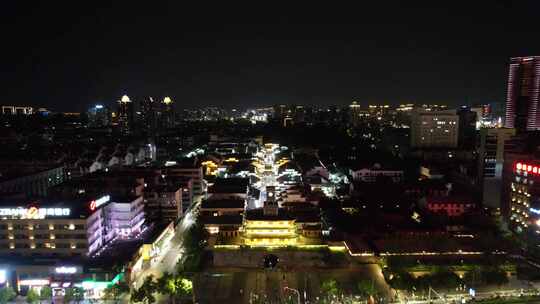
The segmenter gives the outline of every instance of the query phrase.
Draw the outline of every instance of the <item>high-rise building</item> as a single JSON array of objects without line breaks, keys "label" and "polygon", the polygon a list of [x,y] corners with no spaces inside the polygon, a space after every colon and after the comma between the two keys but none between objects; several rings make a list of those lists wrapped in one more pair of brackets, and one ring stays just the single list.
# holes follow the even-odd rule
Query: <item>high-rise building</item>
[{"label": "high-rise building", "polygon": [[482,109],[478,108],[471,108],[466,106],[462,106],[457,112],[459,117],[458,138],[458,146],[463,149],[471,150],[474,149],[476,140],[476,124],[481,114],[479,116],[477,111]]},{"label": "high-rise building", "polygon": [[515,133],[515,129],[499,128],[481,128],[479,132],[480,133],[478,145],[478,174],[480,186],[482,187],[482,202],[485,207],[497,208],[501,208],[502,189],[503,185],[502,183],[504,160],[505,144]]},{"label": "high-rise building", "polygon": [[98,127],[96,128],[109,126],[111,123],[111,114],[109,108],[100,104],[98,104],[88,110],[87,115],[88,113],[89,126],[92,127]]},{"label": "high-rise building", "polygon": [[174,108],[173,101],[170,97],[166,97],[162,100],[161,105],[161,111],[160,124],[163,129],[174,128],[175,124],[175,113]]},{"label": "high-rise building", "polygon": [[119,103],[118,114],[118,123],[120,130],[120,132],[124,135],[130,134],[132,130],[134,121],[134,112],[133,103],[127,95],[125,95],[117,102]]},{"label": "high-rise building", "polygon": [[455,110],[433,111],[425,111],[419,110],[413,113],[411,127],[411,147],[416,148],[456,148],[458,144],[459,116],[457,115]]},{"label": "high-rise building", "polygon": [[540,130],[540,111],[539,107],[540,83],[540,56],[531,56],[529,57],[517,57],[511,58],[509,70],[507,89],[506,114],[505,127],[510,128],[515,128],[517,132]]},{"label": "high-rise building", "polygon": [[145,132],[150,133],[154,132],[157,128],[157,118],[158,114],[157,111],[157,104],[151,96],[142,100],[141,104],[141,108],[140,123],[142,128]]},{"label": "high-rise building", "polygon": [[353,101],[351,105],[349,107],[350,118],[350,122],[354,125],[356,125],[360,122],[361,118],[361,112],[360,105],[355,101]]}]

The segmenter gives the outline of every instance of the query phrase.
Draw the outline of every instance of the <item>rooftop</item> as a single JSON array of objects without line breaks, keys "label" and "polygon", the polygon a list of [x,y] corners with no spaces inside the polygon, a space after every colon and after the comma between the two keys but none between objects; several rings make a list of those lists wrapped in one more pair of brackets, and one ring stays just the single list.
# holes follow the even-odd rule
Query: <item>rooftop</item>
[{"label": "rooftop", "polygon": [[210,199],[212,200],[206,200],[202,201],[201,205],[201,209],[222,209],[226,208],[235,209],[243,209],[246,203],[242,200],[228,199],[218,200],[214,200]]},{"label": "rooftop", "polygon": [[262,207],[257,209],[247,210],[246,213],[246,220],[257,221],[285,221],[294,220],[285,209],[278,209],[278,214],[276,215],[265,215]]}]

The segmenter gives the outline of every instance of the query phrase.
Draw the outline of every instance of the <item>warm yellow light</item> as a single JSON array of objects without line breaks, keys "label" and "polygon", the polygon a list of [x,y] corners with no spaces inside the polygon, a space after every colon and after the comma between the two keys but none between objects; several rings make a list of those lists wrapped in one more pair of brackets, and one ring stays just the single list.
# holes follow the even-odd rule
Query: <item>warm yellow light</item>
[{"label": "warm yellow light", "polygon": [[172,103],[172,99],[170,97],[166,97],[163,99],[163,103],[167,105],[171,104]]},{"label": "warm yellow light", "polygon": [[55,239],[55,235],[51,234],[50,237],[51,240]]}]

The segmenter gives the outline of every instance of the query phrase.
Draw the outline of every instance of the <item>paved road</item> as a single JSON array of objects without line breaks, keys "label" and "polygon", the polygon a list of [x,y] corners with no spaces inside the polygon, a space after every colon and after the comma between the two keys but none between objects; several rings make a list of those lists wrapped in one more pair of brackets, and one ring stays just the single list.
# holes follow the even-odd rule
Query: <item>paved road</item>
[{"label": "paved road", "polygon": [[134,287],[137,288],[141,286],[147,276],[152,275],[157,278],[161,276],[164,272],[174,272],[176,269],[176,265],[183,255],[182,242],[185,234],[194,222],[200,201],[199,198],[190,209],[186,213],[178,225],[177,225],[175,234],[162,254],[158,257],[156,262],[154,262],[152,266],[137,275],[137,277],[134,283]]},{"label": "paved road", "polygon": [[232,268],[214,269],[199,275],[194,282],[195,293],[197,302],[202,304],[211,303],[232,303],[245,304],[255,302],[255,298],[264,298],[267,303],[279,303],[287,297],[299,298],[295,291],[283,289],[287,287],[299,291],[302,304],[306,300],[313,301],[320,296],[320,287],[323,281],[330,279],[335,279],[341,289],[347,293],[356,292],[356,285],[359,280],[373,280],[375,287],[387,297],[394,295],[383,278],[378,265],[369,264],[351,269],[330,269],[326,270],[316,269],[273,270]]}]

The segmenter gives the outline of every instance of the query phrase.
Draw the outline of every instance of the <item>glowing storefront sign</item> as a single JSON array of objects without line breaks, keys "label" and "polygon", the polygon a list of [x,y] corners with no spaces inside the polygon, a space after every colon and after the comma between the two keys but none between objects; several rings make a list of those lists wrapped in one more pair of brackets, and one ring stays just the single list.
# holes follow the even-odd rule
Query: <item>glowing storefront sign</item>
[{"label": "glowing storefront sign", "polygon": [[19,285],[24,286],[42,286],[49,285],[50,282],[49,279],[27,279],[25,280],[21,280],[19,281]]},{"label": "glowing storefront sign", "polygon": [[518,162],[515,166],[516,171],[522,171],[535,174],[540,174],[540,168],[537,166],[532,166],[534,165]]},{"label": "glowing storefront sign", "polygon": [[0,269],[0,284],[2,284],[6,282],[7,280],[7,273],[5,269]]},{"label": "glowing storefront sign", "polygon": [[77,272],[77,267],[70,267],[62,266],[60,267],[56,267],[55,269],[55,273],[62,274],[73,274]]},{"label": "glowing storefront sign", "polygon": [[530,208],[530,210],[529,208],[530,212],[534,213],[535,214],[540,215],[540,209]]},{"label": "glowing storefront sign", "polygon": [[16,207],[12,208],[0,208],[0,217],[5,217],[27,219],[42,219],[50,217],[55,217],[70,216],[71,212],[70,208],[45,208],[31,207],[29,208]]},{"label": "glowing storefront sign", "polygon": [[96,200],[91,201],[90,204],[90,210],[94,211],[102,205],[110,201],[110,195],[106,195]]}]

